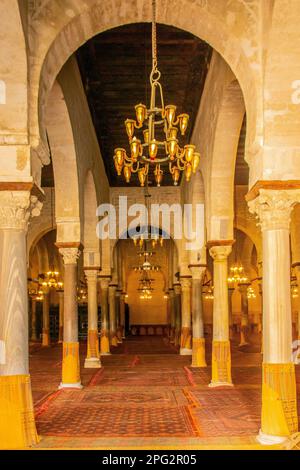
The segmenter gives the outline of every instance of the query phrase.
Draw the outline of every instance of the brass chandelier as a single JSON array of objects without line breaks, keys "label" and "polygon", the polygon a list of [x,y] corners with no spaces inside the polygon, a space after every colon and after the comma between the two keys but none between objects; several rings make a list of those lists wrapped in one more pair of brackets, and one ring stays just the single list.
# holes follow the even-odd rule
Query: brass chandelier
[{"label": "brass chandelier", "polygon": [[46,287],[58,289],[62,289],[63,288],[63,284],[64,283],[59,280],[60,273],[57,271],[51,270],[39,276],[42,280],[41,283],[42,287]]},{"label": "brass chandelier", "polygon": [[[187,144],[180,148],[178,130],[184,136],[188,126],[189,115],[185,113],[176,115],[176,105],[170,104],[165,106],[162,87],[160,83],[161,74],[158,68],[157,55],[156,24],[156,0],[152,0],[152,68],[150,76],[151,94],[149,109],[144,104],[140,103],[135,106],[136,119],[126,119],[125,125],[130,147],[130,157],[124,148],[115,148],[114,160],[115,168],[119,176],[123,173],[125,180],[129,184],[132,173],[138,173],[140,185],[144,186],[149,170],[149,165],[153,166],[156,184],[160,187],[163,177],[162,164],[169,163],[169,171],[172,176],[174,185],[178,184],[181,172],[185,173],[186,182],[190,180],[192,173],[196,173],[200,160],[200,155],[193,144]],[[134,135],[135,129],[142,131],[143,140]],[[162,137],[158,136],[160,130]]]}]

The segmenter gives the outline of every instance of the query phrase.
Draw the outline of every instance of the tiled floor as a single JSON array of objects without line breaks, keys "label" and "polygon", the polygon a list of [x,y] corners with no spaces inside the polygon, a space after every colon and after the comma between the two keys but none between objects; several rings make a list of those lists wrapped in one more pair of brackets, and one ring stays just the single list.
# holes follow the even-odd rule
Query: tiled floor
[{"label": "tiled floor", "polygon": [[[84,388],[80,390],[57,390],[61,372],[61,346],[57,345],[46,349],[32,347],[30,360],[33,394],[35,404],[37,428],[41,438],[38,448],[171,448],[258,448],[255,438],[260,426],[261,380],[261,355],[257,344],[258,338],[252,338],[252,346],[247,347],[247,352],[238,349],[238,337],[233,341],[232,354],[234,388],[212,389],[207,387],[210,380],[210,368],[196,369],[190,367],[190,357],[178,355],[173,347],[164,339],[157,337],[145,338],[129,338],[110,355],[102,358],[103,368],[99,370],[81,368]],[[207,358],[209,363],[211,342],[207,339]],[[81,361],[83,366],[85,347],[81,344]]]}]

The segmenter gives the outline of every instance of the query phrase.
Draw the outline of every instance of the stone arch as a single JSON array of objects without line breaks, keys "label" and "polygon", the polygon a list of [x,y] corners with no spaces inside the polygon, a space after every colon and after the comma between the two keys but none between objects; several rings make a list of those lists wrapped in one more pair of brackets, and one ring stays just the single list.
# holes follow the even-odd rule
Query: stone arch
[{"label": "stone arch", "polygon": [[[1,124],[0,137],[0,145],[6,144],[13,145],[28,145],[28,93],[27,89],[28,83],[28,78],[26,44],[18,0],[3,0],[0,7],[1,13],[1,36],[2,40],[0,52],[0,76],[1,80],[0,87],[0,120]],[[25,165],[27,172],[29,167]]]},{"label": "stone arch", "polygon": [[[32,71],[31,82],[33,86],[32,91],[31,133],[36,136],[43,133],[43,121],[44,107],[50,90],[59,71],[70,56],[87,40],[105,30],[131,23],[140,22],[149,22],[151,18],[151,2],[147,0],[134,0],[130,2],[103,0],[94,0],[91,5],[71,0],[66,8],[56,0],[47,1],[47,16],[59,18],[57,28],[53,28],[42,11],[33,20],[35,34],[40,46],[35,58],[35,65]],[[204,40],[212,46],[224,59],[228,63],[239,82],[244,93],[251,133],[247,134],[247,140],[254,139],[256,130],[258,94],[257,89],[258,80],[253,63],[257,64],[257,58],[253,52],[246,51],[242,46],[243,42],[238,34],[233,34],[233,25],[236,20],[237,11],[233,5],[225,3],[221,9],[219,2],[192,2],[188,0],[170,0],[158,2],[157,8],[157,22],[174,26],[187,31]],[[246,7],[240,4],[239,20],[244,24],[243,33],[246,37],[248,33],[251,44],[255,36],[252,31],[255,24],[252,19],[258,15],[257,11],[251,11],[250,19]]]},{"label": "stone arch", "polygon": [[234,224],[234,228],[235,228],[241,232],[242,232],[252,241],[257,253],[258,259],[262,261],[262,239],[260,235],[259,231],[255,232],[251,230],[250,230],[249,226],[246,226],[241,219],[236,219]]},{"label": "stone arch", "polygon": [[62,242],[81,242],[80,201],[80,194],[76,153],[72,129],[68,111],[60,85],[56,80],[49,96],[49,104],[46,111],[46,123],[53,164],[55,187],[55,214],[57,225],[57,241]]},{"label": "stone arch", "polygon": [[207,186],[206,191],[207,218],[208,238],[211,240],[226,239],[233,239],[234,194],[234,182],[235,164],[240,133],[245,112],[245,107],[243,95],[238,81],[234,79],[228,85],[224,91],[218,113],[213,143],[210,167],[206,176],[206,180]]},{"label": "stone arch", "polygon": [[84,262],[84,266],[96,266],[100,267],[100,241],[97,236],[96,231],[98,220],[96,213],[98,204],[97,203],[97,197],[93,175],[91,170],[89,169],[86,173],[84,185],[84,205],[83,212],[84,216],[83,227]]}]

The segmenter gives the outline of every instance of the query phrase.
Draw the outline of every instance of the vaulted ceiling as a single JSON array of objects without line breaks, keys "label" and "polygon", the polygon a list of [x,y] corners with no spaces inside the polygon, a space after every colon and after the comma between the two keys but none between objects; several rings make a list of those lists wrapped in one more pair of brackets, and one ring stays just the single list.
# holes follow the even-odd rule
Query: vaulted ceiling
[{"label": "vaulted ceiling", "polygon": [[[122,176],[118,177],[115,170],[113,161],[114,149],[118,147],[125,147],[129,153],[128,141],[124,124],[125,118],[135,118],[134,106],[141,102],[149,106],[150,87],[149,76],[151,69],[151,24],[145,23],[124,26],[102,33],[85,43],[77,52],[77,57],[82,79],[109,181],[111,186],[121,186],[126,185]],[[190,123],[186,138],[186,144],[191,136],[204,85],[211,56],[211,47],[203,41],[184,31],[166,25],[158,25],[157,29],[158,45],[158,65],[162,75],[161,82],[163,86],[165,104],[176,104],[179,112],[187,112],[190,116]],[[172,184],[172,178],[166,174],[163,181],[164,186]],[[137,175],[133,175],[131,185],[139,185]]]}]

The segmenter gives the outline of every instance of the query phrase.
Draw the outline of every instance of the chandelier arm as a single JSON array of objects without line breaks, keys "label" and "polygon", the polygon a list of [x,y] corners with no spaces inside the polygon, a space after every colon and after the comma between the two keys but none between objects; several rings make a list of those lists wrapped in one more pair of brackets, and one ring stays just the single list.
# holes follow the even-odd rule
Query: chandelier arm
[{"label": "chandelier arm", "polygon": [[155,160],[154,161],[149,158],[145,156],[142,156],[143,161],[144,161],[151,164],[164,163],[170,160],[169,156],[167,156],[163,158],[155,158]]},{"label": "chandelier arm", "polygon": [[[131,166],[133,162],[132,158],[128,156],[127,155],[126,153],[124,159],[124,164],[127,166]],[[126,165],[126,162],[130,163],[128,164],[130,165]]]},{"label": "chandelier arm", "polygon": [[139,171],[140,167],[140,163],[138,162],[136,162],[136,168],[134,168],[134,163],[132,163],[131,169],[132,173],[137,173]]},{"label": "chandelier arm", "polygon": [[[178,157],[176,161],[177,165],[177,166],[180,171],[184,171],[185,169],[185,162],[184,162],[179,158]],[[181,163],[183,164],[181,167]]]}]

